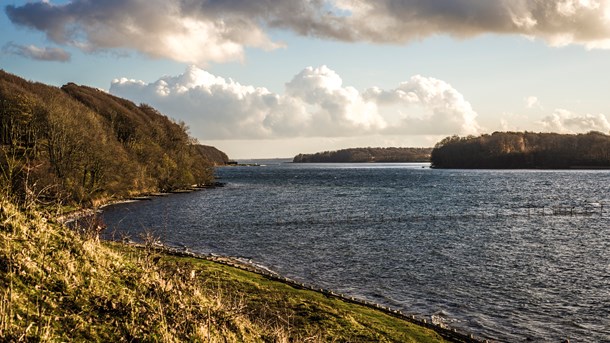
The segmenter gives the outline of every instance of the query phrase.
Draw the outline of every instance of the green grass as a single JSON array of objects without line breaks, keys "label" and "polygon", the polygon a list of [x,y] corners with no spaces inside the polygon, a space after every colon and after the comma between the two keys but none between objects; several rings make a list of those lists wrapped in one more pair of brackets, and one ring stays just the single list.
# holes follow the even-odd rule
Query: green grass
[{"label": "green grass", "polygon": [[426,329],[367,307],[346,302],[314,291],[299,289],[287,284],[270,280],[264,276],[239,269],[200,259],[168,256],[164,255],[159,261],[160,266],[171,271],[177,268],[183,270],[190,268],[210,293],[221,290],[231,298],[238,297],[242,302],[242,313],[251,314],[251,321],[265,320],[277,327],[282,327],[286,335],[299,341],[313,339],[317,341],[410,342],[436,342],[441,341],[438,335]]},{"label": "green grass", "polygon": [[437,333],[370,308],[350,303],[314,291],[298,289],[258,274],[206,260],[162,254],[151,248],[142,249],[117,243],[100,242],[92,234],[78,233],[47,221],[40,212],[18,208],[5,200],[0,200],[0,341],[75,341],[210,342],[443,342]]}]

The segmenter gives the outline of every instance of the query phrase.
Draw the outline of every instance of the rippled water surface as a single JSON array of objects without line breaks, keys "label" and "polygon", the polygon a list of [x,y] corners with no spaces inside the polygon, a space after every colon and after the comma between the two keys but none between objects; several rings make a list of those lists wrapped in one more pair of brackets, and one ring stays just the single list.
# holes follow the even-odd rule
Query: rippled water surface
[{"label": "rippled water surface", "polygon": [[490,171],[434,170],[418,164],[310,164],[270,163],[260,167],[224,167],[216,172],[227,187],[108,207],[102,216],[108,225],[107,236],[129,235],[135,239],[145,230],[152,230],[167,244],[189,247],[193,251],[244,257],[293,279],[397,308],[405,312],[427,317],[491,340],[506,341],[533,341],[610,342],[610,171]]}]

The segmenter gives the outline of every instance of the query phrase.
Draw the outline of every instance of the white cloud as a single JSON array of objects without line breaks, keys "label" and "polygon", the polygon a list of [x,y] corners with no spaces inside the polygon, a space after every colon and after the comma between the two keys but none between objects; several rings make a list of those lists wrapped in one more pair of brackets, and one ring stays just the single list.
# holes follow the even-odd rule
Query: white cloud
[{"label": "white cloud", "polygon": [[359,91],[352,87],[344,87],[340,76],[326,66],[316,68],[308,67],[295,76],[286,86],[286,96],[305,104],[302,110],[310,113],[313,123],[313,134],[321,134],[327,136],[335,136],[352,135],[356,133],[379,129],[385,127],[385,122],[378,113],[377,106],[374,102],[363,99]]},{"label": "white cloud", "polygon": [[[395,89],[387,91],[374,88],[361,92],[352,87],[344,86],[341,77],[327,66],[305,68],[288,82],[284,94],[273,93],[265,88],[243,85],[230,79],[215,76],[192,65],[183,75],[164,77],[152,83],[123,78],[112,81],[110,93],[154,106],[167,115],[187,122],[195,136],[202,139],[264,139],[288,137],[349,137],[374,134],[410,134],[427,135],[476,133],[479,127],[476,121],[476,113],[460,93],[444,81],[416,75]],[[409,109],[417,115],[403,116],[400,122],[390,124],[380,109],[388,106]]]},{"label": "white cloud", "polygon": [[10,42],[3,46],[2,50],[4,53],[16,55],[36,60],[46,61],[50,61],[67,62],[71,59],[71,55],[66,51],[60,48],[48,47],[38,47],[34,45],[22,45]]},{"label": "white cloud", "polygon": [[472,108],[471,104],[465,100],[462,94],[445,81],[416,75],[406,82],[401,83],[398,88],[388,91],[384,91],[377,88],[369,89],[365,94],[365,98],[376,101],[380,104],[397,104],[405,106],[416,105],[424,109],[417,117],[409,116],[404,116],[399,126],[388,128],[390,132],[405,131],[411,133],[442,134],[450,133],[471,134],[479,133],[481,129],[476,120],[477,114]]},{"label": "white cloud", "polygon": [[147,84],[141,81],[124,79],[113,80],[110,90],[111,93],[140,102],[150,104],[171,117],[186,121],[192,128],[193,133],[206,137],[222,138],[241,137],[253,138],[264,137],[270,134],[270,129],[262,125],[265,118],[274,108],[278,107],[279,100],[277,95],[270,93],[267,89],[242,85],[232,80],[215,76],[194,66],[181,75],[164,77],[153,83]]},{"label": "white cloud", "polygon": [[502,118],[500,120],[500,127],[502,131],[512,131],[513,126],[506,120],[507,119]]},{"label": "white cloud", "polygon": [[542,107],[541,103],[537,97],[535,96],[529,96],[525,98],[524,99],[524,100],[526,108],[530,109],[537,108],[542,109]]},{"label": "white cloud", "polygon": [[21,6],[6,6],[6,12],[13,23],[33,28],[45,32],[50,40],[59,44],[71,45],[88,52],[104,49],[132,49],[156,58],[167,58],[182,62],[202,65],[208,62],[221,62],[244,59],[244,46],[266,49],[275,49],[282,45],[271,41],[257,21],[244,14],[234,14],[229,11],[207,11],[204,5],[195,1],[137,0],[113,1],[100,1],[74,0],[65,4],[55,5],[50,2],[30,2]]},{"label": "white cloud", "polygon": [[441,34],[459,37],[470,37],[487,33],[520,35],[539,38],[554,46],[579,44],[589,48],[610,48],[610,0],[454,0],[450,1],[392,0],[288,0],[284,1],[218,0],[139,0],[105,1],[73,0],[64,4],[56,5],[49,1],[28,2],[20,6],[8,5],[4,9],[13,23],[42,31],[55,43],[74,46],[89,52],[104,49],[122,49],[135,50],[153,57],[170,58],[178,61],[201,65],[209,61],[218,62],[243,59],[245,46],[273,50],[283,45],[271,40],[266,31],[275,28],[290,30],[297,34],[351,42],[356,41],[399,44]]},{"label": "white cloud", "polygon": [[610,123],[605,115],[601,114],[576,114],[564,109],[556,109],[552,114],[543,118],[540,123],[546,131],[565,133],[581,133],[591,131],[598,131],[606,133],[610,133]]},{"label": "white cloud", "polygon": [[558,13],[564,16],[569,17],[576,15],[579,10],[584,9],[591,10],[595,10],[599,9],[600,5],[600,1],[590,0],[561,0],[556,3],[556,8]]},{"label": "white cloud", "polygon": [[359,40],[381,42],[399,43],[440,34],[446,34],[458,37],[469,37],[487,33],[506,34],[515,34],[540,38],[555,46],[561,46],[569,44],[580,44],[590,48],[608,48],[607,42],[610,38],[610,22],[607,15],[610,11],[610,0],[491,0],[487,1],[473,0],[441,1],[397,0],[384,0],[372,2],[365,0],[352,0],[350,1],[336,1],[335,5],[352,13],[343,18],[341,27],[347,40]]}]

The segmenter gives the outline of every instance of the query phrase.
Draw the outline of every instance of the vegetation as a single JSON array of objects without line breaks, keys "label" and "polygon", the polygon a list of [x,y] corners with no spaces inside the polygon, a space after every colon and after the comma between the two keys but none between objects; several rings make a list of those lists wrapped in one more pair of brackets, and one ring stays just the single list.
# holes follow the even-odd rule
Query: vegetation
[{"label": "vegetation", "polygon": [[143,238],[144,248],[98,240],[102,225],[92,218],[79,228],[69,228],[56,221],[60,207],[44,204],[67,201],[78,207],[109,197],[176,188],[210,182],[213,164],[227,163],[227,156],[213,147],[198,145],[188,136],[185,124],[171,121],[149,106],[135,104],[92,88],[68,84],[61,89],[27,81],[0,70],[0,341],[13,341],[204,342],[374,341],[387,342],[443,342],[438,334],[370,308],[348,303],[316,292],[297,289],[287,284],[272,281],[261,275],[200,259],[167,255],[155,249],[156,239],[149,235]]},{"label": "vegetation", "polygon": [[229,164],[230,160],[228,156],[223,152],[219,150],[215,147],[198,144],[199,145],[195,145],[196,149],[199,150],[199,153],[207,158],[207,160],[211,162],[214,166],[221,166]]},{"label": "vegetation", "polygon": [[372,148],[354,148],[335,151],[328,151],[312,154],[300,154],[293,158],[293,163],[326,163],[335,162],[339,163],[354,162],[430,162],[431,148]]},{"label": "vegetation", "polygon": [[176,342],[180,341],[207,342],[293,342],[364,341],[387,342],[443,342],[436,333],[369,308],[352,304],[311,291],[299,290],[285,284],[271,281],[260,275],[199,259],[169,256],[157,253],[152,247],[154,240],[148,236],[145,250],[121,244],[101,242],[97,239],[97,227],[95,221],[86,229],[78,232],[53,223],[48,216],[28,208],[19,208],[4,199],[0,201],[0,339],[7,341],[41,341]]},{"label": "vegetation", "polygon": [[177,123],[164,116],[148,105],[138,105],[99,90],[71,83],[59,88],[27,81],[0,70],[0,184],[8,194],[41,199],[58,199],[79,204],[87,204],[99,199],[133,194],[167,190],[211,182],[213,175],[212,165],[227,160],[226,155],[212,148],[198,145],[188,134],[184,123]]},{"label": "vegetation", "polygon": [[433,167],[438,168],[533,168],[556,169],[581,168],[610,168],[610,136],[599,132],[592,132],[577,135],[550,133],[513,132],[495,132],[489,135],[462,137],[454,136],[446,138],[437,144],[432,152],[431,161]]}]

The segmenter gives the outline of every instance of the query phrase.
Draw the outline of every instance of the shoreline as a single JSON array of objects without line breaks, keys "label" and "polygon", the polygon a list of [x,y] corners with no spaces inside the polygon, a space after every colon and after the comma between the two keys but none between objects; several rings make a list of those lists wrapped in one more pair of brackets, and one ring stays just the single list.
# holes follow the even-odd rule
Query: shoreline
[{"label": "shoreline", "polygon": [[[181,249],[161,244],[156,244],[151,248],[157,253],[178,257],[191,258],[209,261],[260,275],[272,281],[283,283],[297,289],[305,290],[314,292],[349,303],[355,304],[379,311],[391,316],[419,326],[432,330],[448,341],[462,343],[487,343],[491,341],[483,338],[477,337],[473,334],[466,333],[442,324],[437,324],[420,317],[413,315],[408,315],[397,309],[393,309],[380,304],[341,294],[328,289],[324,289],[296,281],[283,276],[269,269],[245,261],[238,257],[218,255],[212,253],[208,254],[196,253],[185,249]],[[152,249],[143,244],[134,242],[127,242],[107,240],[109,242],[119,244],[123,244],[140,249]]]},{"label": "shoreline", "polygon": [[[185,248],[181,249],[156,242],[152,248],[155,252],[172,256],[205,260],[260,275],[272,281],[283,283],[297,289],[307,290],[322,294],[328,297],[335,298],[345,302],[367,307],[405,321],[434,331],[444,338],[451,342],[466,343],[486,343],[490,340],[477,337],[473,334],[463,332],[442,323],[434,323],[424,318],[406,314],[399,310],[376,303],[334,292],[334,291],[295,281],[262,266],[247,262],[238,257],[219,255],[212,253],[207,254],[193,252]],[[216,187],[194,187],[194,188],[167,193],[156,193],[109,201],[94,208],[88,208],[72,211],[64,215],[57,217],[57,221],[64,226],[84,218],[100,214],[105,207],[142,201],[149,201],[155,198],[175,194],[184,194]],[[133,241],[124,241],[107,239],[102,241],[118,244],[122,244],[140,249],[151,248]]]},{"label": "shoreline", "polygon": [[201,186],[193,186],[189,188],[179,189],[166,192],[150,192],[138,194],[124,198],[120,198],[101,200],[97,200],[100,202],[90,207],[82,208],[64,213],[60,215],[55,216],[54,220],[63,225],[67,224],[79,219],[95,215],[101,212],[105,208],[110,206],[136,202],[141,201],[149,201],[155,198],[168,196],[174,194],[181,194],[190,193],[207,189],[212,189],[218,187],[224,187],[225,183],[215,182],[213,184]]}]

